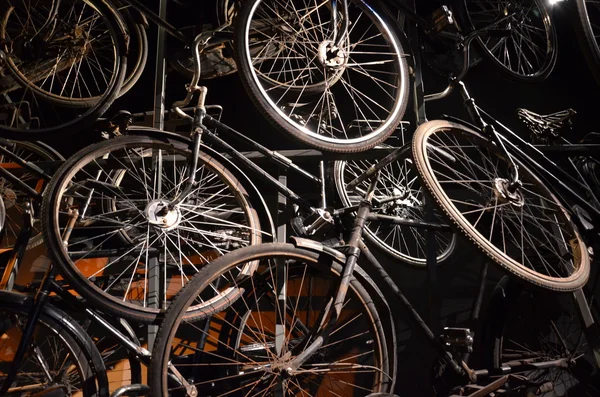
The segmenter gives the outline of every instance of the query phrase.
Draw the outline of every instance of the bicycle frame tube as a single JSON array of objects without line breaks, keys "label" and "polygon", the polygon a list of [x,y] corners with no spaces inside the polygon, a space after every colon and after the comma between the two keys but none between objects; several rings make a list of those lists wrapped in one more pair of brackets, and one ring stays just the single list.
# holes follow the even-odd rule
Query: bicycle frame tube
[{"label": "bicycle frame tube", "polygon": [[[244,167],[249,169],[260,176],[264,180],[275,187],[278,191],[289,199],[295,204],[312,213],[316,211],[308,202],[250,160],[210,130],[204,128],[203,136],[217,145],[228,154],[240,162]],[[241,138],[251,145],[255,149],[281,167],[287,170],[291,169],[297,172],[306,178],[316,183],[321,184],[325,182],[320,178],[311,174],[300,167],[294,164],[291,160],[275,151],[271,151],[237,131],[209,116],[205,116],[205,125],[217,128],[217,131],[229,133]]]},{"label": "bicycle frame tube", "polygon": [[426,29],[425,28],[427,24],[426,20],[416,13],[416,2],[413,0],[384,0],[384,3],[392,5],[395,9],[403,13],[403,15],[416,24],[422,29]]},{"label": "bicycle frame tube", "polygon": [[87,306],[77,298],[66,290],[53,279],[51,282],[51,287],[52,291],[57,293],[68,305],[84,313],[96,323],[119,341],[123,347],[124,347],[135,356],[138,361],[147,366],[149,365],[151,355],[148,350],[134,343],[131,338],[125,335],[105,319]]},{"label": "bicycle frame tube", "polygon": [[[569,183],[574,185],[581,189],[590,189],[587,185],[580,180],[576,179],[553,162],[548,156],[543,153],[543,151],[521,138],[514,132],[495,119],[488,113],[479,107],[477,107],[478,111],[486,117],[491,123],[496,125],[506,132],[510,138],[516,142],[518,146],[522,148],[530,156],[538,161],[543,161],[545,166],[551,167],[553,172],[555,171],[560,174],[561,177],[566,179]],[[579,145],[582,146],[569,155],[588,155],[591,153],[586,153],[585,145]]]}]

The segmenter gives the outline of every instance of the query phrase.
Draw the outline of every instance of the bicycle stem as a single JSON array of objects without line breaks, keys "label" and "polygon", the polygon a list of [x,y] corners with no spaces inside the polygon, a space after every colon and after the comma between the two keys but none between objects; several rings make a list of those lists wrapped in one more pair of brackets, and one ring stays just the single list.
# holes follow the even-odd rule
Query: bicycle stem
[{"label": "bicycle stem", "polygon": [[[463,68],[456,77],[450,77],[450,82],[446,88],[442,91],[437,93],[424,95],[424,100],[425,102],[443,99],[452,93],[456,85],[462,81],[470,69],[470,51],[472,42],[474,39],[485,34],[489,34],[497,31],[501,34],[507,33],[506,31],[495,29],[489,29],[490,24],[484,28],[471,32],[465,37],[454,33],[440,32],[436,34],[453,39],[458,40],[459,44],[463,47]],[[496,24],[503,20],[508,18],[513,15],[509,15],[499,21],[494,22]]]}]

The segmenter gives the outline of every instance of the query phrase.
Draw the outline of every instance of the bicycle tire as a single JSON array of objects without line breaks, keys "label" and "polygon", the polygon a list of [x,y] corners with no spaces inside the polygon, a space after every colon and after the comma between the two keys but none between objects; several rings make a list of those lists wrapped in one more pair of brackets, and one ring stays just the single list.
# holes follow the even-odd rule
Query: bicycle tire
[{"label": "bicycle tire", "polygon": [[148,56],[148,40],[146,32],[146,26],[135,19],[132,15],[132,11],[125,8],[118,11],[124,16],[125,22],[130,33],[130,38],[127,57],[127,71],[121,88],[118,96],[121,97],[131,90],[138,81],[145,69]]},{"label": "bicycle tire", "polygon": [[[332,34],[323,28],[332,16],[328,7],[297,5],[292,1],[278,5],[288,8],[286,16],[279,14],[275,0],[247,0],[242,3],[236,22],[234,43],[236,60],[243,84],[252,101],[266,118],[281,131],[305,144],[321,150],[343,153],[351,153],[366,150],[382,142],[394,132],[406,109],[409,83],[406,51],[393,23],[388,23],[379,3],[360,0],[349,1],[350,34],[343,42],[343,47],[330,52]],[[320,27],[315,28],[316,41],[302,25],[312,23],[313,17]],[[261,37],[266,37],[267,45],[261,44]],[[286,73],[286,65],[293,69]],[[280,58],[284,64],[277,64]],[[281,45],[276,43],[281,38]]]},{"label": "bicycle tire", "polygon": [[[558,51],[558,40],[555,28],[548,7],[543,0],[528,0],[524,2],[503,2],[499,0],[493,0],[485,3],[474,0],[459,0],[459,11],[471,31],[489,27],[496,29],[509,29],[511,32],[509,37],[485,36],[479,36],[475,38],[479,54],[486,58],[501,73],[514,81],[523,83],[544,81],[552,71],[556,63]],[[512,11],[515,13],[508,20],[504,17]],[[543,62],[535,63],[541,57]],[[532,21],[532,14],[537,22]],[[535,37],[540,38],[533,43]],[[512,6],[516,10],[509,10]],[[543,36],[538,32],[543,31]],[[518,61],[513,61],[516,56]]]},{"label": "bicycle tire", "polygon": [[[522,185],[517,187],[513,193],[509,192],[509,164],[498,147],[480,133],[459,124],[441,120],[436,120],[420,125],[413,138],[413,152],[415,163],[423,183],[450,221],[482,251],[496,263],[506,270],[524,280],[541,287],[558,291],[572,291],[582,287],[589,277],[590,262],[587,248],[565,208],[548,188],[528,167],[516,160]],[[547,230],[556,224],[557,232]],[[527,228],[522,220],[527,219]],[[470,150],[467,156],[465,150]]]},{"label": "bicycle tire", "polygon": [[[411,164],[406,163],[407,159],[400,159],[390,164],[380,171],[380,178],[375,191],[375,198],[380,197],[387,201],[378,208],[373,208],[372,212],[377,214],[398,216],[404,219],[418,222],[425,220],[425,199],[414,168]],[[388,255],[405,263],[418,268],[426,267],[427,250],[426,245],[426,230],[408,226],[396,225],[375,221],[370,221],[365,224],[364,235],[369,242]],[[334,180],[337,192],[344,207],[358,205],[369,184],[368,180],[357,187],[361,193],[349,193],[345,185],[370,167],[374,162],[367,160],[351,160],[349,161],[335,161],[334,166]],[[437,244],[436,263],[440,265],[451,259],[456,243],[455,233],[439,232],[435,236]],[[399,196],[398,200],[388,201],[395,195]],[[408,236],[404,237],[405,231]]]},{"label": "bicycle tire", "polygon": [[[600,394],[600,370],[595,363],[593,353],[584,333],[585,324],[577,312],[575,298],[570,294],[554,294],[545,290],[527,289],[507,285],[503,279],[496,288],[501,288],[504,293],[501,303],[496,303],[495,310],[488,314],[491,320],[487,333],[489,340],[484,342],[492,348],[486,352],[485,361],[492,364],[492,368],[500,368],[507,362],[542,362],[568,358],[568,364],[564,368],[559,366],[536,370],[532,368],[525,369],[521,372],[536,385],[552,382],[552,391],[539,395],[547,397],[554,396],[591,396]],[[599,320],[597,308],[594,304],[591,308],[596,321]]]},{"label": "bicycle tire", "polygon": [[[332,261],[328,258],[323,258],[319,253],[298,248],[290,244],[278,243],[268,243],[241,249],[219,258],[203,269],[195,277],[179,294],[167,311],[155,342],[150,369],[150,388],[158,395],[169,395],[167,382],[169,364],[177,366],[176,361],[170,361],[171,345],[180,326],[191,323],[183,318],[187,307],[194,303],[205,289],[217,284],[212,282],[237,267],[245,267],[242,263],[268,261],[273,258],[298,260],[320,273],[337,280],[341,273],[342,264],[336,260]],[[390,362],[395,363],[395,347],[390,350],[386,345],[386,334],[373,301],[364,288],[353,276],[349,288],[349,295],[358,296],[362,306],[371,317],[360,320],[363,324],[368,323],[371,331],[373,350],[379,349],[378,355],[377,372],[383,372],[383,376],[374,381],[373,390],[387,392],[392,383],[393,373],[386,369]],[[232,316],[220,313],[243,301],[247,292],[252,295],[255,290],[245,292],[240,292],[234,300],[219,300],[211,310],[204,312],[210,318],[223,319],[222,324],[226,334],[235,326],[227,320]],[[292,293],[301,293],[305,287],[304,278],[310,271],[305,269],[297,273],[302,275],[302,283],[290,283],[291,278],[285,276],[286,290]],[[252,287],[266,284],[259,284],[259,278],[254,278],[264,269],[260,268],[254,273],[246,275],[249,279],[257,280],[243,284]],[[227,350],[226,342],[222,342],[223,335],[219,335],[217,344]],[[309,296],[320,296],[315,285],[314,290],[310,288]],[[234,375],[229,375],[226,380],[237,384]],[[295,314],[291,319],[295,329],[300,326],[294,320]],[[365,389],[357,392],[366,395],[372,391]],[[352,328],[353,319],[343,324]],[[355,345],[360,345],[361,341],[354,338]],[[290,311],[295,307],[293,302],[290,303]],[[288,267],[286,262],[285,268],[292,269],[293,265]],[[214,384],[203,387],[213,388]],[[228,284],[218,286],[225,288]],[[272,285],[267,281],[268,288]],[[241,340],[237,336],[238,344]],[[266,270],[264,274],[270,274]],[[295,306],[298,310],[298,302]],[[350,367],[345,371],[351,371]],[[257,320],[253,320],[256,325]]]},{"label": "bicycle tire", "polygon": [[[19,70],[15,62],[19,40],[25,40],[25,33],[12,40],[7,39],[8,20],[15,7],[7,8],[0,21],[0,38],[3,42],[5,73],[2,77],[2,83],[5,87],[0,96],[0,106],[6,114],[0,123],[0,134],[5,138],[19,140],[36,140],[55,133],[65,136],[75,133],[90,125],[108,109],[120,91],[126,71],[126,57],[127,49],[123,33],[126,32],[123,22],[112,4],[107,0],[85,0],[77,4],[96,13],[101,23],[93,23],[102,29],[102,36],[110,42],[103,51],[110,47],[112,64],[110,76],[101,76],[105,83],[101,86],[96,82],[97,91],[84,98],[62,97],[62,93],[55,94],[37,87],[36,68],[31,68],[30,80],[25,72]],[[41,74],[40,78],[41,84],[49,84],[49,90],[58,89],[54,84],[54,78],[58,73],[50,73],[54,77],[50,81]],[[78,91],[82,92],[81,86],[85,86],[88,91],[92,87],[78,81],[78,77],[73,77],[79,86]],[[68,79],[73,65],[59,72],[66,71]],[[76,83],[71,83],[70,90],[75,93]],[[90,74],[95,70],[89,64]],[[73,9],[63,11],[69,14]],[[35,7],[30,4],[23,7]],[[96,69],[103,73],[103,69]],[[56,69],[60,66],[57,62]],[[24,8],[25,12],[30,8]],[[81,63],[84,59],[82,54]]]},{"label": "bicycle tire", "polygon": [[590,69],[597,83],[600,84],[600,7],[597,2],[586,0],[575,0],[573,22],[575,31],[581,48]]},{"label": "bicycle tire", "polygon": [[[71,357],[71,362],[70,372],[75,367],[81,378],[75,385],[68,385],[75,389],[71,393],[78,391],[85,397],[109,397],[108,381],[102,358],[90,339],[74,320],[65,313],[50,305],[44,305],[41,309],[40,317],[32,340],[40,340],[38,347],[40,353],[44,344],[48,345],[52,339],[56,341],[54,346],[50,347],[58,354],[61,346],[68,353],[62,358],[66,361],[62,364],[68,364],[67,358]],[[32,299],[21,294],[5,291],[0,291],[0,310],[3,314],[0,321],[0,332],[2,333],[3,357],[0,364],[4,369],[11,351],[15,353],[16,347],[14,337],[18,335],[14,327],[18,324],[24,326],[31,312]],[[21,365],[29,364],[29,370],[35,361],[26,355]],[[31,395],[35,392],[35,388],[29,394],[27,390],[17,391],[17,396]],[[33,372],[28,372],[27,378],[32,377]],[[0,388],[3,384],[0,373]],[[52,364],[46,360],[46,365]],[[10,392],[6,395],[16,395]],[[53,363],[59,365],[58,361]],[[44,373],[41,368],[39,372]]]},{"label": "bicycle tire", "polygon": [[[166,137],[129,136],[112,139],[85,148],[67,160],[57,172],[48,188],[42,204],[42,222],[44,235],[50,255],[72,287],[98,309],[127,319],[146,323],[153,322],[188,278],[215,257],[246,244],[258,244],[261,240],[260,224],[257,213],[248,200],[246,190],[232,174],[216,160],[200,150],[197,173],[198,183],[180,206],[166,212],[164,219],[159,213],[168,195],[175,195],[187,175],[185,171],[191,148],[191,141],[172,139]],[[159,286],[161,297],[159,307],[148,307],[147,270],[151,253],[158,256],[163,280]],[[63,231],[68,227],[69,217],[64,210],[74,208],[80,210],[68,243],[64,244]],[[156,185],[160,179],[165,193]],[[129,255],[138,246],[140,253]],[[164,245],[159,251],[155,248]]]}]

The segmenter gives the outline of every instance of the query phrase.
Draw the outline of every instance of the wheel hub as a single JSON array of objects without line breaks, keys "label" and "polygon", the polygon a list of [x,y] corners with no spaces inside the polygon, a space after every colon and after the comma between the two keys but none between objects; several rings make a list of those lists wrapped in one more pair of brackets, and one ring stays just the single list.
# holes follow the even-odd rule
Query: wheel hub
[{"label": "wheel hub", "polygon": [[395,187],[392,192],[392,197],[396,197],[396,199],[385,204],[383,206],[384,213],[394,216],[405,217],[410,217],[410,209],[420,205],[420,203],[412,193],[410,189],[400,188]]},{"label": "wheel hub", "polygon": [[330,40],[327,40],[322,42],[319,46],[318,51],[318,59],[321,64],[328,68],[337,69],[344,67],[346,65],[348,58],[346,53],[341,47],[335,46],[334,42]]},{"label": "wheel hub", "polygon": [[511,184],[507,179],[499,178],[494,179],[494,192],[498,202],[503,203],[510,203],[514,206],[519,207],[523,207],[524,203],[524,198],[518,186],[510,190]]},{"label": "wheel hub", "polygon": [[162,199],[158,199],[150,202],[146,208],[144,213],[149,223],[161,229],[168,231],[177,227],[181,221],[181,212],[178,208],[169,209],[170,202]]}]

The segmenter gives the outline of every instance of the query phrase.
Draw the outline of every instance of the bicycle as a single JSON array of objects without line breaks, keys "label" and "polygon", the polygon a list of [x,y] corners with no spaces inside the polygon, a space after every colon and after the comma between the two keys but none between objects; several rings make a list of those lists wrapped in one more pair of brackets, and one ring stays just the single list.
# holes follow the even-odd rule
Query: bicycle
[{"label": "bicycle", "polygon": [[[514,43],[507,43],[502,39],[478,39],[477,43],[482,55],[499,65],[505,74],[518,81],[539,81],[545,79],[553,69],[557,56],[556,35],[553,20],[556,16],[551,10],[559,6],[560,1],[550,1],[545,8],[544,16],[548,18],[547,22],[552,32],[553,41],[548,43],[551,48],[553,55],[543,69],[538,72],[525,70],[529,68],[528,61],[532,59],[536,49]],[[566,3],[568,16],[571,20],[580,46],[590,69],[596,80],[599,81],[600,61],[600,47],[597,39],[598,33],[598,23],[600,16],[600,9],[594,1],[584,0],[571,0]],[[522,29],[512,20],[504,18],[503,12],[516,5],[511,2],[494,2],[482,3],[470,0],[465,0],[463,8],[459,14],[462,18],[464,25],[470,29],[476,29],[481,26],[485,26],[491,23],[495,23],[500,27],[507,27],[518,30]],[[543,43],[540,39],[538,42],[543,49]]]},{"label": "bicycle", "polygon": [[[376,182],[376,175],[365,197],[358,207],[350,240],[346,245],[330,246],[296,237],[291,244],[273,243],[243,248],[217,259],[203,269],[181,291],[167,311],[154,347],[150,386],[156,395],[208,395],[238,393],[286,393],[315,395],[324,390],[339,395],[365,395],[372,392],[389,393],[394,391],[396,353],[393,314],[380,289],[384,287],[393,293],[407,313],[415,329],[425,337],[441,362],[440,379],[436,392],[440,395],[482,395],[494,392],[502,395],[547,383],[530,381],[519,374],[552,368],[571,368],[573,356],[548,359],[517,361],[486,369],[472,369],[465,363],[474,343],[472,330],[465,328],[445,328],[440,337],[432,332],[366,246],[360,240]],[[177,367],[190,383],[191,389],[173,384],[164,372],[167,364]],[[209,300],[214,302],[205,308],[204,317],[181,321],[188,306]],[[484,284],[481,284],[471,318],[479,317]],[[369,266],[362,269],[355,263],[359,255],[365,257]],[[256,270],[250,274],[239,271],[258,262]],[[425,224],[421,227],[442,229],[443,225]],[[339,210],[339,215],[356,209]]]},{"label": "bicycle", "polygon": [[[340,249],[348,255],[344,259],[338,251],[313,241],[294,239],[294,244],[271,244],[245,248],[218,259],[198,273],[169,308],[155,345],[157,357],[153,364],[152,389],[168,393],[170,383],[162,370],[167,363],[180,360],[192,380],[204,374],[193,370],[194,363],[216,369],[199,383],[231,392],[290,388],[297,391],[303,387],[290,383],[309,372],[335,373],[343,367],[344,349],[336,365],[318,361],[327,355],[321,348],[329,346],[327,338],[345,326],[336,324],[346,302],[346,294],[359,302],[370,321],[357,324],[362,329],[357,335],[373,334],[378,336],[359,345],[369,357],[364,365],[354,363],[346,367],[368,375],[362,387],[369,391],[389,392],[394,372],[388,373],[390,362],[384,342],[387,337],[393,338],[393,330],[380,337],[378,331],[382,320],[376,315],[359,287],[364,280],[361,272],[352,278],[357,258],[361,253],[368,259],[370,275],[378,275],[407,309],[413,322],[431,344],[449,374],[450,393],[455,386],[474,390],[474,395],[498,390],[503,386],[526,388],[529,382],[521,376],[506,376],[508,372],[525,372],[550,366],[565,366],[571,358],[541,362],[512,363],[511,368],[473,370],[460,358],[472,342],[472,336],[467,329],[449,329],[443,336],[444,346],[425,324],[360,240],[366,220],[404,222],[396,217],[369,216],[370,204],[377,181],[377,171],[406,154],[408,146],[395,151],[348,184],[348,189],[373,178],[359,206],[339,210],[336,215],[357,211],[349,242]],[[518,147],[496,132],[494,125],[485,123],[480,116],[485,112],[476,105],[461,81],[469,66],[469,45],[477,33],[465,37],[454,35],[454,40],[463,43],[464,68],[442,93],[425,96],[429,100],[446,96],[455,88],[459,88],[471,115],[482,126],[481,133],[456,122],[434,121],[419,125],[412,142],[413,159],[426,188],[443,210],[445,215],[484,252],[511,273],[530,283],[555,291],[576,291],[586,283],[589,266],[588,251],[565,207],[528,167],[552,181],[553,187],[589,213],[596,222],[599,210],[551,173],[561,170],[533,146],[520,139]],[[503,176],[444,179],[454,187],[471,192],[479,191],[469,183],[479,183],[492,193],[491,200],[502,207],[527,208],[542,219],[537,223],[528,223],[528,239],[523,239],[524,227],[520,228],[520,239],[513,238],[517,251],[507,250],[506,235],[510,231],[510,215],[495,209],[488,194],[476,194],[462,200],[445,197],[451,190],[437,180],[443,174],[434,165],[446,166],[448,175],[487,170],[487,164],[501,168]],[[287,306],[292,311],[314,293],[303,291],[303,281],[292,282],[291,278],[302,278],[302,273],[329,280],[329,294],[317,300],[321,313],[306,318],[308,325],[300,323],[305,314],[285,316]],[[425,143],[431,135],[457,131],[471,141],[461,145],[457,139],[450,145]],[[489,234],[478,231],[477,226],[486,213],[489,219],[481,223],[489,233],[497,216],[502,220],[504,248]],[[209,301],[215,301],[204,309],[204,317],[181,322],[181,317],[189,305]],[[569,177],[568,183],[584,192],[593,194],[586,181]],[[594,323],[584,298],[578,295],[580,309],[587,322]],[[456,209],[456,203],[463,202],[478,216],[471,218]],[[500,374],[498,379],[484,386],[478,385],[477,380]],[[584,213],[577,212],[578,223],[589,226]],[[533,153],[546,169],[524,154],[525,149]],[[257,262],[259,266],[250,273],[239,270]],[[485,163],[471,165],[474,151]],[[597,340],[588,338],[593,347],[597,366]],[[226,374],[226,384],[209,376]],[[285,303],[287,294],[300,294],[298,298]],[[246,390],[244,380],[232,382],[238,377],[251,379]],[[524,185],[512,184],[508,178],[521,180]],[[256,314],[262,307],[268,307],[267,314]],[[263,304],[258,302],[260,296],[272,301]],[[273,325],[260,331],[267,321]],[[535,189],[532,200],[526,196]],[[431,229],[440,225],[424,224]],[[481,148],[487,149],[484,153],[476,153]],[[196,331],[190,335],[188,327]]]},{"label": "bicycle", "polygon": [[[370,1],[315,2],[295,1],[283,3],[270,0],[243,1],[236,20],[235,35],[236,59],[243,83],[252,100],[276,127],[307,144],[323,150],[339,152],[354,152],[367,149],[386,140],[404,114],[409,98],[409,74],[414,74],[414,67],[410,64],[416,52],[414,45],[401,30],[402,18],[409,18],[423,34],[421,43],[433,66],[445,73],[461,71],[460,56],[456,67],[453,51],[456,42],[444,38],[446,33],[458,30],[467,35],[466,27],[455,23],[448,26],[448,18],[453,21],[456,17],[446,5],[429,15],[417,10],[398,0]],[[535,0],[532,5],[519,3],[509,10],[502,20],[522,20],[526,16],[531,20],[526,24],[520,24],[501,38],[490,39],[516,43],[528,32],[526,39],[536,45],[541,41],[540,50],[530,64],[532,74],[544,73],[555,57],[556,35],[547,18],[547,9],[541,1]],[[453,9],[460,5],[461,1],[450,2]]]}]

